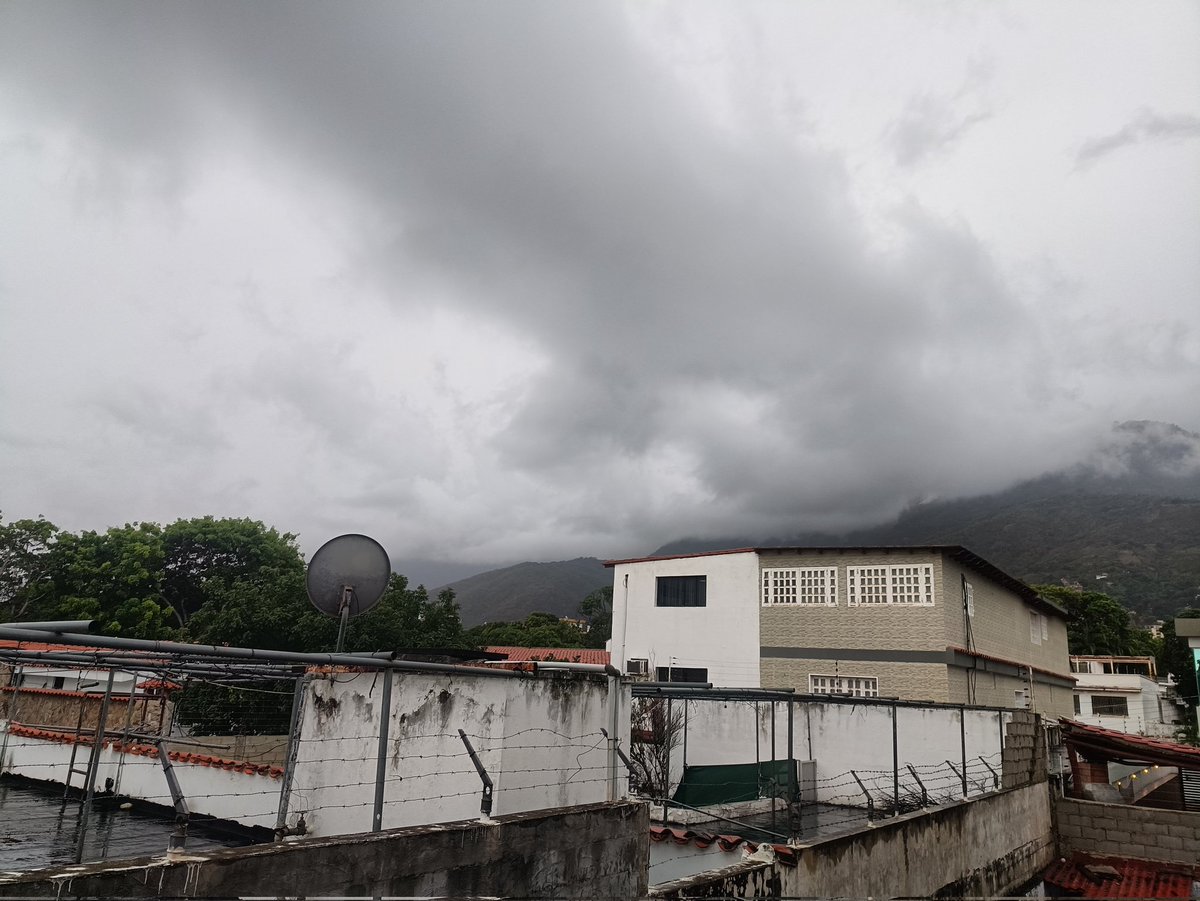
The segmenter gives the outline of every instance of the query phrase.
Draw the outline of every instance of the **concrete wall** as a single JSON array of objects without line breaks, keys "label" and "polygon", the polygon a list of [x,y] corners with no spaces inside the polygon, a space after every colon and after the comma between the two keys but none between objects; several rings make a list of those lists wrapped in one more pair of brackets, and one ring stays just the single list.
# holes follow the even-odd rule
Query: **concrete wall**
[{"label": "concrete wall", "polygon": [[[17,689],[6,686],[0,689],[0,719],[14,719],[18,722],[42,726],[53,726],[74,731],[79,724],[82,711],[82,729],[94,732],[98,724],[102,695],[66,690],[22,686]],[[161,696],[149,696],[144,693],[135,694],[132,701],[128,692],[131,683],[125,682],[123,695],[115,693],[111,696],[106,729],[110,731],[121,731],[128,721],[131,731],[159,733],[160,724],[170,723],[172,702]]]},{"label": "concrete wall", "polygon": [[[279,773],[246,772],[244,768],[214,765],[211,760],[206,762],[174,759],[173,768],[191,811],[252,826],[275,828],[280,786]],[[173,802],[158,758],[116,749],[111,742],[102,746],[98,760],[96,787],[102,790],[108,777],[114,780],[116,793],[170,807]],[[5,772],[45,781],[66,782],[73,743],[12,734],[8,736]],[[75,763],[76,768],[85,769],[92,747],[91,743],[79,743]],[[83,776],[77,772],[70,781],[77,787],[83,787]]]},{"label": "concrete wall", "polygon": [[1054,800],[1061,854],[1090,852],[1188,864],[1195,864],[1200,856],[1200,813],[1166,810],[1059,797]]},{"label": "concrete wall", "polygon": [[[611,649],[613,665],[624,671],[630,658],[649,659],[652,678],[656,667],[701,667],[708,670],[708,681],[723,687],[759,687],[759,641],[758,558],[754,552],[621,564],[614,567],[614,625]],[[656,579],[660,576],[706,575],[706,606],[696,608],[656,607]]]},{"label": "concrete wall", "polygon": [[288,735],[226,735],[196,736],[188,735],[185,743],[167,740],[166,745],[171,751],[204,753],[251,763],[282,767],[286,760],[288,745]]},{"label": "concrete wall", "polygon": [[271,845],[189,854],[175,861],[167,858],[118,861],[0,876],[0,897],[202,897],[425,896],[586,897],[637,898],[646,893],[648,815],[645,804],[620,802],[547,812],[499,817],[495,823],[462,822],[339,838],[307,839]]},{"label": "concrete wall", "polygon": [[[493,815],[594,803],[610,800],[610,756],[602,727],[628,748],[630,726],[629,687],[599,675],[561,673],[530,678],[502,678],[488,675],[394,673],[385,772],[383,827],[392,828],[456,820],[480,815],[482,784],[457,730],[464,729],[494,785]],[[306,688],[295,773],[289,798],[289,825],[303,812],[310,834],[323,836],[368,831],[372,826],[381,715],[382,674],[339,672],[312,680]],[[614,771],[618,793],[623,795],[628,783],[623,766]],[[609,697],[614,685],[617,708],[614,719]]]},{"label": "concrete wall", "polygon": [[970,801],[881,821],[872,829],[818,841],[797,849],[797,865],[743,863],[726,870],[651,887],[652,896],[669,898],[718,897],[926,897],[937,894],[972,897],[1010,894],[1056,858],[1048,788],[1045,782]]}]

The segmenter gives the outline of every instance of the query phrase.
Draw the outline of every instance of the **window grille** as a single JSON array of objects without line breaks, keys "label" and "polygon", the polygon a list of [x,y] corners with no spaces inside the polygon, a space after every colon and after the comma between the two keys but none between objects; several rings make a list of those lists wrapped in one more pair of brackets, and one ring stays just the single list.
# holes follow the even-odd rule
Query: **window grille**
[{"label": "window grille", "polygon": [[929,564],[912,564],[910,565],[855,567],[847,567],[847,597],[850,606],[900,605],[907,606],[932,606],[935,602],[933,567]]},{"label": "window grille", "polygon": [[816,605],[837,606],[837,571],[836,567],[823,568],[763,569],[762,574],[762,605]]},{"label": "window grille", "polygon": [[878,679],[873,677],[833,676],[829,675],[809,675],[809,689],[811,694],[822,694],[845,695],[856,697],[878,697]]}]

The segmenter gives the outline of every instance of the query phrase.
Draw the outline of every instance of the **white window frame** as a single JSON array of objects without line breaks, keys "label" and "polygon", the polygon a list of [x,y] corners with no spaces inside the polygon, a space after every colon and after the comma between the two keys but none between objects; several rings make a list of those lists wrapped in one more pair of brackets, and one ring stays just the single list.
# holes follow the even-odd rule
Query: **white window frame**
[{"label": "white window frame", "polygon": [[968,618],[974,619],[975,611],[973,585],[968,581],[964,581],[965,606]]},{"label": "white window frame", "polygon": [[878,678],[857,676],[818,674],[809,674],[809,693],[859,697],[879,697]]},{"label": "white window frame", "polygon": [[1029,611],[1030,621],[1030,640],[1033,645],[1040,645],[1042,641],[1043,630],[1042,615],[1035,611]]},{"label": "white window frame", "polygon": [[884,606],[935,606],[934,572],[932,564],[917,563],[847,567],[847,594],[849,606],[877,607]]},{"label": "white window frame", "polygon": [[789,568],[764,568],[761,572],[761,598],[763,606],[838,606],[837,567],[793,567]]}]

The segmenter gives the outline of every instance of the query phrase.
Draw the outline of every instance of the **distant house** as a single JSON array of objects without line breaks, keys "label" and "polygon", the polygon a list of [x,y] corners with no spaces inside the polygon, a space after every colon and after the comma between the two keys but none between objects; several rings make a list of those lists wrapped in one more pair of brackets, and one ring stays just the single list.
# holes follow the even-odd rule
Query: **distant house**
[{"label": "distant house", "polygon": [[1138,735],[1168,738],[1173,737],[1183,714],[1177,696],[1168,684],[1157,681],[1156,666],[1154,657],[1077,655],[1070,658],[1071,669],[1077,679],[1074,695],[1074,719],[1087,724]]},{"label": "distant house", "polygon": [[1028,708],[1057,716],[1071,714],[1074,681],[1069,668],[1064,610],[962,546],[922,547],[755,547],[708,553],[608,561],[614,572],[614,627],[611,647],[614,664],[633,675],[668,682],[707,682],[726,687],[790,688],[803,693],[848,695]]}]

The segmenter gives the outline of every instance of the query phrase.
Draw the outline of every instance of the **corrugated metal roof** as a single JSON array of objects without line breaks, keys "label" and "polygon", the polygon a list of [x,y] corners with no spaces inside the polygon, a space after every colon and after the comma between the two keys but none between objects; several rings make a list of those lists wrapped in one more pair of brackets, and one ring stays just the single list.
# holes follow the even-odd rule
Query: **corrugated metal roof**
[{"label": "corrugated metal roof", "polygon": [[504,654],[507,659],[513,661],[550,661],[605,665],[610,663],[610,652],[599,649],[561,648],[533,648],[509,646],[490,646],[485,649],[490,653]]},{"label": "corrugated metal roof", "polygon": [[1078,897],[1093,899],[1159,899],[1190,898],[1193,881],[1200,876],[1200,868],[1181,864],[1082,854],[1077,854],[1068,860],[1061,860],[1051,866],[1041,877],[1048,884]]}]

